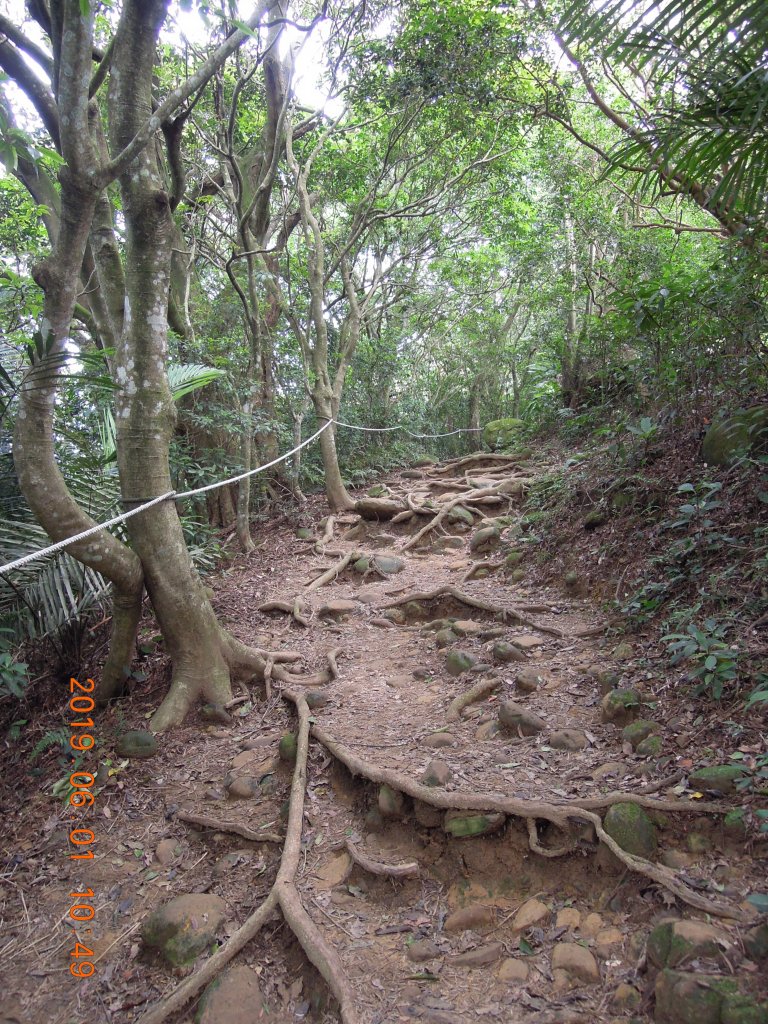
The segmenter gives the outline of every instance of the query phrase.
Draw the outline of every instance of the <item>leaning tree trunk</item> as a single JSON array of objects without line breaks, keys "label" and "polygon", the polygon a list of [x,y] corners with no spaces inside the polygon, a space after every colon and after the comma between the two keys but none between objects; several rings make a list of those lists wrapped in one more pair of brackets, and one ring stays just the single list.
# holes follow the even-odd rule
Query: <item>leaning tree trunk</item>
[{"label": "leaning tree trunk", "polygon": [[[341,475],[335,437],[335,425],[332,425],[321,434],[319,439],[324,471],[326,497],[332,510],[337,511],[354,508],[354,501],[347,491]],[[319,425],[336,418],[338,405],[334,400],[329,383],[324,388],[321,382],[312,391],[312,398]]]}]

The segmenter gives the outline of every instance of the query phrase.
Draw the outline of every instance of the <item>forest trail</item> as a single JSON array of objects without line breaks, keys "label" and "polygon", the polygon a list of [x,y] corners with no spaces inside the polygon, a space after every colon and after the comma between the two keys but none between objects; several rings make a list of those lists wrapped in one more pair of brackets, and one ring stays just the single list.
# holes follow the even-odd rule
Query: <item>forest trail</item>
[{"label": "forest trail", "polygon": [[[342,1020],[381,1024],[412,1020],[449,1024],[490,1020],[554,1024],[628,1019],[677,1022],[658,1008],[684,1006],[689,976],[667,969],[695,965],[699,975],[735,974],[743,992],[759,993],[761,982],[743,947],[755,911],[743,901],[765,872],[722,821],[733,803],[656,764],[660,750],[674,750],[682,725],[667,722],[655,680],[635,664],[633,646],[606,637],[606,617],[589,599],[530,587],[518,567],[526,547],[518,526],[523,488],[540,471],[526,463],[489,456],[401,473],[358,505],[368,518],[350,512],[318,523],[316,529],[271,529],[252,558],[241,560],[216,580],[214,602],[220,617],[239,638],[273,652],[276,668],[266,701],[261,686],[238,697],[228,711],[209,709],[206,729],[194,723],[164,738],[152,761],[130,760],[96,799],[110,810],[88,882],[97,892],[96,975],[81,985],[78,1004],[49,971],[22,999],[24,1023],[84,1021],[84,995],[102,1007],[89,1021],[133,1022],[172,993],[180,979],[139,941],[150,914],[172,897],[197,893],[196,914],[217,916],[214,937],[230,937],[268,895],[278,867],[295,746],[287,735],[296,719],[280,694],[293,651],[302,656],[294,690],[307,693],[313,720],[294,890],[314,930],[271,917],[199,1010],[201,1024],[240,1024],[259,998],[270,1012],[259,1020],[339,1021],[334,1002],[293,938],[331,951],[330,972],[351,999]],[[51,911],[64,912],[66,897],[59,875],[44,882]],[[61,964],[61,936],[43,958],[46,971]],[[194,1001],[166,1016],[177,1023],[192,1021]],[[681,952],[670,953],[670,931],[682,917]],[[42,834],[60,839],[59,822],[48,818]]]}]

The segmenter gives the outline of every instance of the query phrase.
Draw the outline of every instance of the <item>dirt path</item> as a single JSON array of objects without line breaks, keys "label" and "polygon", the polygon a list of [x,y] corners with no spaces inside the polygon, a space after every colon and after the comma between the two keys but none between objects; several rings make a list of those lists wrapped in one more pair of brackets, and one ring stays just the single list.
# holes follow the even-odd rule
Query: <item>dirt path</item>
[{"label": "dirt path", "polygon": [[[351,993],[344,1020],[378,1024],[415,1020],[449,1024],[487,1020],[541,1023],[647,1018],[659,968],[680,964],[646,957],[647,935],[667,917],[711,921],[685,955],[705,973],[735,970],[745,993],[760,990],[760,979],[742,944],[755,912],[744,900],[765,871],[722,820],[731,803],[686,786],[675,738],[654,695],[660,680],[643,678],[630,650],[606,639],[604,616],[588,601],[526,586],[513,551],[526,552],[514,524],[520,495],[512,488],[511,503],[476,504],[484,515],[510,518],[472,524],[447,515],[414,546],[408,543],[433,518],[422,511],[379,522],[349,514],[299,540],[290,529],[270,533],[256,558],[225,573],[215,587],[216,608],[239,638],[274,652],[297,652],[303,676],[316,672],[318,685],[308,687],[314,720],[295,877],[297,894],[314,930],[302,945],[323,939]],[[138,940],[151,911],[184,892],[223,899],[217,939],[230,937],[269,893],[280,859],[280,843],[253,841],[265,831],[282,840],[292,767],[290,743],[278,739],[296,724],[274,678],[266,703],[260,685],[229,709],[233,719],[174,732],[151,761],[131,761],[107,783],[96,801],[101,847],[86,873],[62,857],[61,816],[48,810],[41,842],[8,882],[23,892],[37,870],[33,905],[8,903],[12,930],[3,951],[16,965],[19,993],[8,1005],[7,1022],[134,1021],[171,994],[186,970],[173,972]],[[211,999],[200,1012],[203,1024],[239,1024],[238,1011],[261,998],[270,1012],[263,1020],[339,1020],[329,989],[307,963],[292,932],[273,914],[221,983],[224,1016]],[[92,944],[98,972],[78,987],[63,965],[71,937],[66,886],[87,883],[97,894]],[[450,506],[452,491],[431,468],[393,480],[381,500],[411,511],[431,493]],[[644,816],[628,828],[649,859],[634,860],[602,832],[605,813],[615,803]],[[628,742],[622,727],[638,718],[655,721],[660,742],[643,756]],[[476,495],[499,487],[498,462],[471,465],[492,476],[473,482]],[[346,561],[342,573],[315,590],[306,589],[319,574]],[[167,1019],[191,1021],[194,1000]],[[639,697],[626,706],[615,695],[633,689]],[[494,533],[478,547],[478,529]],[[259,611],[273,601],[289,610]]]}]

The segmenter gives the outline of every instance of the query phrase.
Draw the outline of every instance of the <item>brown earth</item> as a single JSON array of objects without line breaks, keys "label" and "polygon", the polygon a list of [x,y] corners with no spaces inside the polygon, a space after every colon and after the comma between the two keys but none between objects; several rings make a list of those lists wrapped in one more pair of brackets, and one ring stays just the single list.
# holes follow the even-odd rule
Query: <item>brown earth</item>
[{"label": "brown earth", "polygon": [[[303,806],[294,886],[315,931],[299,937],[307,950],[319,935],[334,953],[353,1000],[343,1020],[382,1024],[411,1020],[448,1024],[479,1021],[562,1022],[652,1019],[655,970],[645,962],[645,941],[654,924],[670,916],[716,921],[722,953],[694,960],[694,970],[735,976],[744,991],[765,996],[765,979],[743,952],[742,937],[758,914],[745,897],[765,888],[765,845],[723,828],[724,812],[744,803],[749,819],[755,796],[700,793],[686,783],[690,770],[712,762],[712,752],[698,745],[700,710],[684,701],[660,703],[667,686],[663,671],[650,671],[639,647],[619,650],[598,605],[554,587],[528,584],[526,571],[504,560],[513,545],[505,522],[487,554],[469,553],[475,529],[445,519],[417,546],[401,549],[431,519],[420,512],[397,524],[345,515],[328,525],[314,500],[302,521],[319,523],[309,539],[298,540],[290,520],[257,535],[257,553],[235,559],[213,582],[215,610],[238,638],[274,652],[297,652],[303,675],[318,673],[306,778],[296,773]],[[277,753],[281,736],[296,727],[295,708],[281,696],[279,681],[253,684],[230,705],[231,722],[192,721],[161,740],[151,760],[122,759],[113,752],[116,735],[142,727],[167,686],[167,663],[160,648],[146,656],[147,677],[129,700],[97,718],[99,782],[93,810],[76,813],[51,795],[51,785],[66,772],[49,756],[44,778],[31,778],[19,760],[5,754],[17,790],[2,795],[7,858],[2,881],[2,1024],[133,1023],[170,995],[194,969],[168,967],[141,943],[141,928],[149,914],[173,896],[206,892],[223,898],[227,909],[216,938],[221,948],[269,894],[279,866],[294,764]],[[338,1021],[338,1005],[278,911],[234,961],[253,968],[266,1016],[246,994],[250,1016],[239,1017],[249,981],[232,977],[229,1007],[215,1020]],[[602,714],[598,670],[641,692],[642,717],[657,721],[663,746],[653,757],[640,757]],[[659,833],[657,861],[633,861],[605,840],[600,818],[611,804],[628,800],[645,806]],[[449,501],[436,470],[426,468],[420,480],[398,477],[388,482],[401,508],[420,506],[429,490]],[[95,831],[94,861],[70,861],[67,836],[73,820]],[[498,726],[500,706],[511,699],[543,722],[540,732]],[[485,811],[487,834],[455,839],[445,828],[463,806],[465,818]],[[312,592],[311,581],[351,552],[370,556],[367,573],[347,564],[339,576]],[[95,975],[79,983],[68,971],[75,940],[91,949]],[[94,921],[73,926],[70,893],[93,889]],[[451,676],[446,656],[458,650],[475,657],[473,669]],[[455,642],[438,649],[435,619],[454,619]],[[402,557],[405,569],[392,576],[376,571],[375,555]],[[178,1024],[194,1019],[199,994],[166,1018]],[[492,475],[475,490],[499,483],[492,459],[471,468]],[[477,505],[488,518],[509,512],[504,504]],[[575,734],[582,749],[561,749],[563,730]],[[504,663],[492,651],[499,640],[513,647]],[[455,702],[477,684],[477,699],[460,708]],[[287,602],[288,612],[258,610],[270,601]],[[297,595],[306,627],[289,613]],[[530,467],[507,467],[513,477],[531,476]],[[512,525],[521,496],[511,495]]]}]

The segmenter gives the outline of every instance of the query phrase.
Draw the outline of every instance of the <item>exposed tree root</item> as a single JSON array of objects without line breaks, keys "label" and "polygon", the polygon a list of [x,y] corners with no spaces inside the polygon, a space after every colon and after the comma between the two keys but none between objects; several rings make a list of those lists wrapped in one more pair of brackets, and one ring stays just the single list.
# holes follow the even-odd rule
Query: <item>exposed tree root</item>
[{"label": "exposed tree root", "polygon": [[266,602],[257,607],[259,612],[281,611],[291,615],[297,623],[305,627],[309,626],[312,616],[312,609],[303,603],[305,597],[335,579],[351,562],[355,561],[361,557],[361,552],[351,551],[341,554],[337,562],[322,573],[317,578],[306,585],[303,592],[295,597],[292,602],[284,600],[274,600]]},{"label": "exposed tree root", "polygon": [[249,841],[256,842],[283,843],[284,837],[272,832],[260,832],[238,823],[224,821],[207,816],[197,814],[182,809],[175,812],[174,818],[189,824],[224,832],[236,834]]},{"label": "exposed tree root", "polygon": [[448,461],[439,466],[431,468],[433,474],[453,473],[457,470],[469,465],[475,465],[478,463],[487,462],[512,466],[518,464],[521,460],[515,456],[493,453],[477,452],[470,455]]},{"label": "exposed tree root", "polygon": [[482,561],[474,562],[461,579],[462,584],[472,579],[475,574],[481,569],[486,569],[491,572],[497,571],[505,566],[505,560],[501,560],[494,562],[490,562]]},{"label": "exposed tree root", "polygon": [[307,586],[305,587],[304,594],[312,592],[335,579],[351,562],[356,561],[361,557],[361,552],[351,551],[345,554],[333,565]]},{"label": "exposed tree root", "polygon": [[459,721],[461,711],[466,707],[480,700],[501,685],[501,680],[494,678],[486,678],[479,681],[468,690],[455,698],[449,705],[446,712],[446,721]]},{"label": "exposed tree root", "polygon": [[[493,792],[483,793],[437,792],[434,787],[427,787],[398,772],[372,764],[359,756],[316,724],[311,733],[335,757],[344,763],[353,774],[361,775],[373,782],[385,784],[439,809],[493,811],[526,819],[541,819],[549,821],[566,833],[571,829],[571,821],[590,822],[597,836],[626,867],[649,878],[670,891],[685,903],[714,915],[739,920],[747,920],[739,909],[718,901],[709,899],[689,887],[670,869],[627,853],[604,831],[600,817],[587,809],[577,800],[568,805],[509,797]],[[700,811],[715,809],[723,811],[719,806],[695,807],[680,803],[675,810]],[[655,801],[647,797],[649,806],[663,808],[671,801]],[[547,856],[563,855],[569,851],[564,848],[559,851],[547,851]],[[631,795],[625,795],[624,800],[631,800]]]},{"label": "exposed tree root", "polygon": [[379,876],[397,878],[418,877],[420,870],[418,862],[409,862],[393,865],[373,860],[360,852],[355,844],[347,840],[345,843],[345,847],[353,862],[369,873]]},{"label": "exposed tree root", "polygon": [[535,853],[546,858],[555,858],[573,853],[576,848],[576,843],[573,842],[563,847],[555,848],[549,848],[541,846],[538,835],[538,831],[535,818],[529,817],[526,822],[528,831],[529,843],[529,848]]},{"label": "exposed tree root", "polygon": [[[466,594],[455,587],[450,585],[445,585],[430,591],[413,593],[376,607],[376,611],[412,602],[423,602],[435,600],[444,597],[451,597],[457,601],[470,607],[500,615],[504,622],[508,619],[535,630],[562,639],[567,635],[555,628],[536,623],[522,615],[521,611],[514,608],[506,608]],[[546,611],[551,610],[543,606],[531,606]],[[526,611],[529,606],[523,606]]]},{"label": "exposed tree root", "polygon": [[210,957],[200,969],[189,977],[170,995],[142,1016],[137,1024],[161,1024],[173,1013],[179,1010],[219,973],[258,932],[276,909],[280,908],[286,922],[294,933],[305,953],[326,981],[340,1006],[342,1024],[361,1024],[355,1007],[352,989],[337,954],[329,945],[302,905],[295,881],[301,856],[301,840],[306,784],[310,710],[303,695],[285,689],[282,695],[295,704],[299,719],[296,760],[290,794],[287,830],[277,877],[265,901],[230,938],[224,946]]},{"label": "exposed tree root", "polygon": [[322,553],[327,545],[332,541],[336,522],[336,516],[330,515],[323,520],[320,525],[324,528],[323,533],[320,538],[316,541],[315,550],[318,553]]}]

